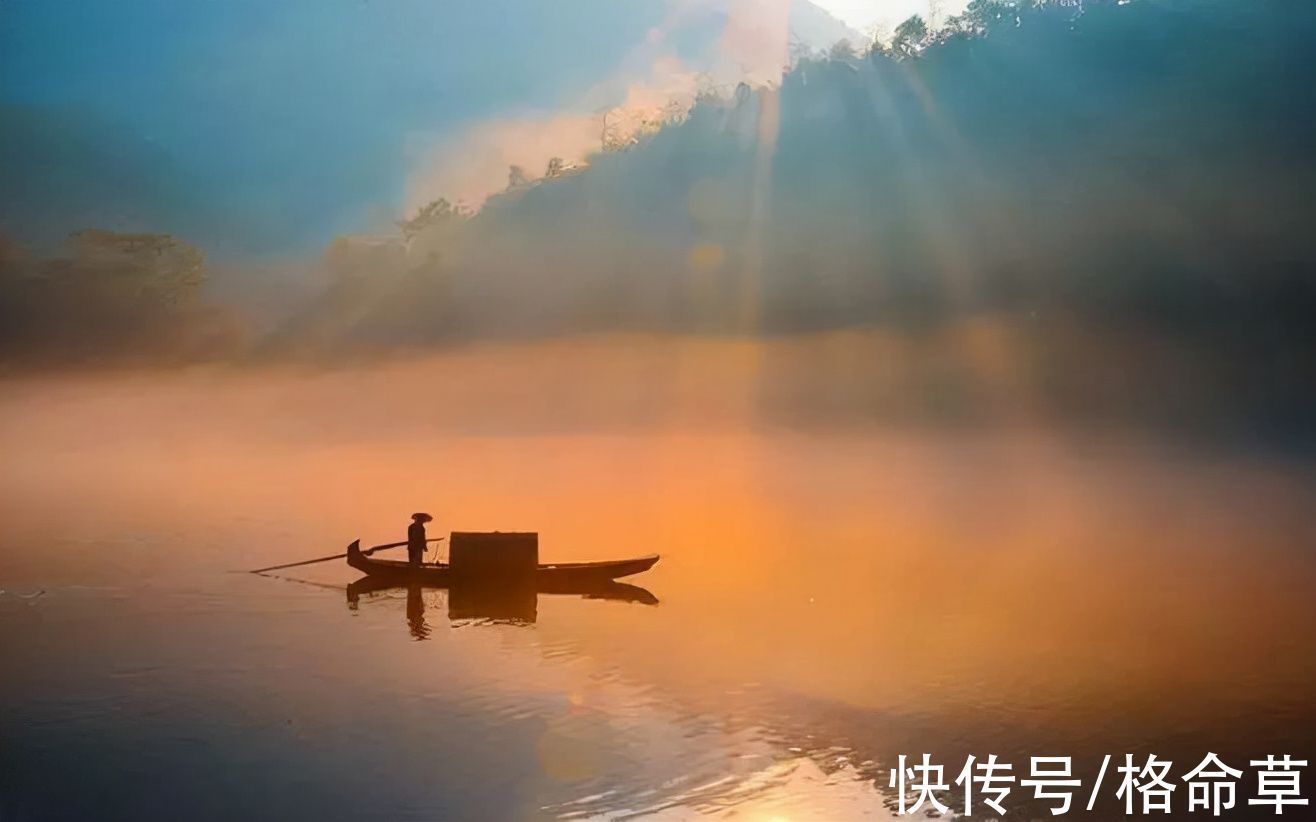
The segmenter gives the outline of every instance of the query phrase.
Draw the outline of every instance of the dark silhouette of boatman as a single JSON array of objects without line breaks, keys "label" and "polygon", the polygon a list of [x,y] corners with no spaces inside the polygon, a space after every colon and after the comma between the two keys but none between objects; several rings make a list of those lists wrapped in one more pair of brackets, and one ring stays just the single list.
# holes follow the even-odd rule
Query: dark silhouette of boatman
[{"label": "dark silhouette of boatman", "polygon": [[425,523],[432,521],[433,517],[426,513],[421,512],[412,515],[412,522],[408,528],[408,539],[407,543],[409,564],[413,566],[421,566],[427,542]]}]

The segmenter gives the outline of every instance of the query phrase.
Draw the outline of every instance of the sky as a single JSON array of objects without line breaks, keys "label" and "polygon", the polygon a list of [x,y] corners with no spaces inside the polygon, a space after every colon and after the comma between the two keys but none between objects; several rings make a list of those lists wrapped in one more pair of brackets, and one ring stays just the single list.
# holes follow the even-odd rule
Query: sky
[{"label": "sky", "polygon": [[870,33],[876,26],[890,31],[900,22],[915,14],[922,15],[926,18],[930,16],[957,14],[967,4],[968,0],[944,0],[938,4],[935,0],[813,0],[820,6],[839,19],[861,32]]},{"label": "sky", "polygon": [[516,107],[555,108],[569,89],[585,87],[614,66],[662,15],[663,0],[573,0],[559,5],[520,0],[449,4],[416,0],[364,3],[357,0],[226,0],[220,3],[161,0],[79,0],[75,3],[10,0],[0,3],[0,141],[9,189],[23,191],[23,201],[0,214],[34,220],[43,212],[85,211],[87,220],[119,222],[126,228],[153,226],[191,236],[207,232],[238,237],[247,251],[311,247],[336,233],[372,222],[372,213],[398,204],[409,168],[408,146],[416,134],[438,132]]}]

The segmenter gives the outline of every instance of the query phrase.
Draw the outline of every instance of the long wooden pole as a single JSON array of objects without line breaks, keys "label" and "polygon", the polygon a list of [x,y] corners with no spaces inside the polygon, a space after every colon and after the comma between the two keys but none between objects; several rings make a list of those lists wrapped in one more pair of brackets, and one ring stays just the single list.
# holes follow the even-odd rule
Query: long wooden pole
[{"label": "long wooden pole", "polygon": [[[335,554],[335,555],[255,569],[248,572],[254,574],[329,561],[347,557],[346,553]],[[364,554],[371,554],[376,551],[394,548],[408,545],[408,540],[392,543],[374,546],[363,551]],[[443,537],[426,539],[426,542],[435,542],[444,541]]]}]

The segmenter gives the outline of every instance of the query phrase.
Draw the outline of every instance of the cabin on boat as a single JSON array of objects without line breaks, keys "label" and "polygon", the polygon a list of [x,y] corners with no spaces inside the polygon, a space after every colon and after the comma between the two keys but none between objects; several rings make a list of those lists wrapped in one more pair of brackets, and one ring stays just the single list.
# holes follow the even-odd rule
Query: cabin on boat
[{"label": "cabin on boat", "polygon": [[533,583],[539,565],[537,532],[451,532],[449,546],[449,566],[454,577],[473,579],[498,579],[504,582],[522,580]]}]

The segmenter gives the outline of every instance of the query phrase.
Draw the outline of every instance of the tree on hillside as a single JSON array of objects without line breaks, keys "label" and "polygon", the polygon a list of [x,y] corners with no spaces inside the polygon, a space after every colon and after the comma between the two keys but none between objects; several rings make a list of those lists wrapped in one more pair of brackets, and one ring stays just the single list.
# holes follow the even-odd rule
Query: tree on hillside
[{"label": "tree on hillside", "polygon": [[917,54],[928,42],[930,38],[930,30],[924,19],[918,15],[914,15],[897,26],[893,36],[892,49],[899,56],[911,56]]},{"label": "tree on hillside", "polygon": [[120,233],[96,229],[87,229],[70,235],[79,270],[101,277],[105,284],[121,288],[135,299],[142,298],[173,304],[186,302],[193,299],[207,278],[201,250],[169,234]]},{"label": "tree on hillside", "polygon": [[1005,23],[1017,23],[1019,11],[1034,5],[1028,0],[972,0],[960,15],[954,16],[947,20],[946,29],[947,33],[976,36],[984,34],[996,26]]},{"label": "tree on hillside", "polygon": [[174,235],[86,229],[70,235],[69,256],[44,258],[10,254],[0,265],[0,362],[67,363],[146,361],[163,362],[222,356],[238,351],[247,335],[246,325],[230,310],[204,303],[200,293],[207,279],[204,256],[199,249]]},{"label": "tree on hillside", "polygon": [[851,42],[847,39],[842,39],[833,45],[829,51],[828,58],[834,61],[853,61],[856,57],[856,52]]},{"label": "tree on hillside", "polygon": [[397,224],[408,240],[428,229],[448,223],[455,219],[463,218],[470,215],[460,206],[455,207],[445,198],[440,197],[420,208],[414,217],[398,221]]}]

